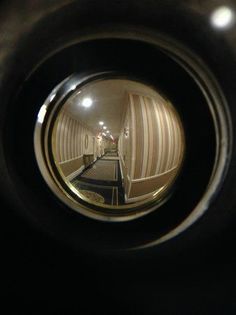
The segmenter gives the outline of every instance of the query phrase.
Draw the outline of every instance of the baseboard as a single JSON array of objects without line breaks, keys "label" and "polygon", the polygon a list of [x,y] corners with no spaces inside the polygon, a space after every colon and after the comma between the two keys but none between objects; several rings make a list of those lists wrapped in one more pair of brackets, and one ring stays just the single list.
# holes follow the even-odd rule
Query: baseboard
[{"label": "baseboard", "polygon": [[85,167],[83,164],[80,168],[66,177],[67,179],[67,180],[71,181],[72,180],[77,176],[82,173],[82,172],[85,168]]},{"label": "baseboard", "polygon": [[143,195],[141,195],[137,197],[128,198],[126,194],[125,195],[125,203],[132,203],[141,201],[146,199],[150,197],[153,197],[153,195],[158,193],[158,192],[162,190],[163,187],[161,187],[158,191],[154,191],[150,193]]}]

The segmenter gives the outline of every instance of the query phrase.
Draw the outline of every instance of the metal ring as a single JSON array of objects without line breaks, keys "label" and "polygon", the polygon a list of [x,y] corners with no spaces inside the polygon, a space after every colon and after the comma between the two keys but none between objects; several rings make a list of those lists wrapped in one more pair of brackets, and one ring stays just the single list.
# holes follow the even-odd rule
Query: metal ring
[{"label": "metal ring", "polygon": [[[207,209],[212,200],[216,195],[220,188],[227,170],[229,161],[231,156],[232,140],[232,136],[231,121],[226,101],[216,81],[211,73],[203,63],[191,52],[175,43],[162,38],[154,39],[154,37],[144,36],[141,39],[145,42],[154,44],[161,49],[184,68],[198,85],[206,99],[214,121],[216,140],[216,150],[215,165],[209,183],[207,190],[198,204],[188,217],[175,229],[165,235],[155,242],[148,245],[147,246],[163,242],[175,236],[183,231],[199,218]],[[49,164],[44,162],[49,158],[48,153],[43,152],[42,147],[46,143],[41,143],[42,137],[42,121],[38,121],[35,128],[34,140],[36,157],[41,171],[48,184],[57,196],[71,208],[89,217],[104,221],[117,221],[121,222],[137,218],[156,209],[155,199],[142,209],[134,207],[130,213],[123,215],[117,215],[117,213],[98,213],[95,209],[84,207],[78,209],[68,191],[62,193],[65,187],[55,178],[55,175]],[[96,76],[92,75],[86,78],[72,77],[64,83],[64,87],[60,86],[60,92],[52,93],[44,104],[44,108],[45,114],[44,119],[53,111],[48,106],[57,103],[74,91],[79,84],[93,80]],[[136,34],[128,34],[132,39],[136,39]],[[167,199],[163,199],[157,206],[161,206]],[[97,76],[104,76],[108,74],[103,73]],[[118,35],[117,38],[122,37]]]}]

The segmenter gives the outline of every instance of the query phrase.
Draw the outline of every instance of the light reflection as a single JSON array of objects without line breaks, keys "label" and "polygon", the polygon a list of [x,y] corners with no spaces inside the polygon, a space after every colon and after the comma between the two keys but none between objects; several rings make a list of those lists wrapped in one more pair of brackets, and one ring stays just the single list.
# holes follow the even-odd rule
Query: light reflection
[{"label": "light reflection", "polygon": [[76,84],[72,85],[71,86],[71,90],[75,90],[77,86]]},{"label": "light reflection", "polygon": [[235,18],[235,15],[232,9],[228,7],[224,6],[222,6],[217,8],[212,12],[211,17],[211,24],[215,27],[219,29],[225,29],[231,27],[234,22]]},{"label": "light reflection", "polygon": [[84,98],[82,102],[82,106],[86,108],[87,108],[91,107],[92,103],[92,99],[90,98]]},{"label": "light reflection", "polygon": [[37,122],[39,123],[43,123],[45,115],[46,115],[47,110],[47,106],[45,105],[43,105],[40,109],[40,110],[37,117]]},{"label": "light reflection", "polygon": [[50,98],[50,102],[52,102],[56,95],[55,92]]}]

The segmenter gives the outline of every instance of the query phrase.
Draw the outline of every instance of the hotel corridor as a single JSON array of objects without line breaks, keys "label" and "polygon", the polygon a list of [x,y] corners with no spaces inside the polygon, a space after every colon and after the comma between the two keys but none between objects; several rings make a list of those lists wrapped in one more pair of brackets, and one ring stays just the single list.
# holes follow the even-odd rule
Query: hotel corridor
[{"label": "hotel corridor", "polygon": [[108,152],[98,159],[91,165],[86,168],[82,173],[72,180],[72,184],[77,188],[80,193],[92,201],[102,203],[118,206],[124,204],[124,190],[123,192],[121,173],[119,163],[119,158],[117,152]]},{"label": "hotel corridor", "polygon": [[124,206],[149,200],[164,192],[166,186],[171,184],[179,170],[183,153],[184,144],[182,138],[182,129],[179,118],[170,102],[166,101],[163,97],[152,89],[140,83],[124,80],[108,80],[101,82],[96,82],[83,88],[74,95],[65,105],[58,116],[53,130],[52,139],[54,158],[57,168],[77,196],[87,202],[109,206]]}]

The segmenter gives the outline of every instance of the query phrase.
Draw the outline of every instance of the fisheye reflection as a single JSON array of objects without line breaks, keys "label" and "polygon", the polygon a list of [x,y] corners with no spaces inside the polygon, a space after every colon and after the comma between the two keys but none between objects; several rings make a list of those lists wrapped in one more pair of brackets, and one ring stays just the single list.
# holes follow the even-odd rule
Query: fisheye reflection
[{"label": "fisheye reflection", "polygon": [[94,82],[86,85],[74,93],[66,102],[60,111],[53,128],[52,141],[53,156],[59,172],[67,184],[83,198],[90,203],[96,203],[113,206],[120,206],[147,200],[154,197],[160,197],[172,184],[179,171],[183,157],[184,143],[182,126],[177,113],[171,104],[152,88],[137,82],[126,80],[113,79]]}]

